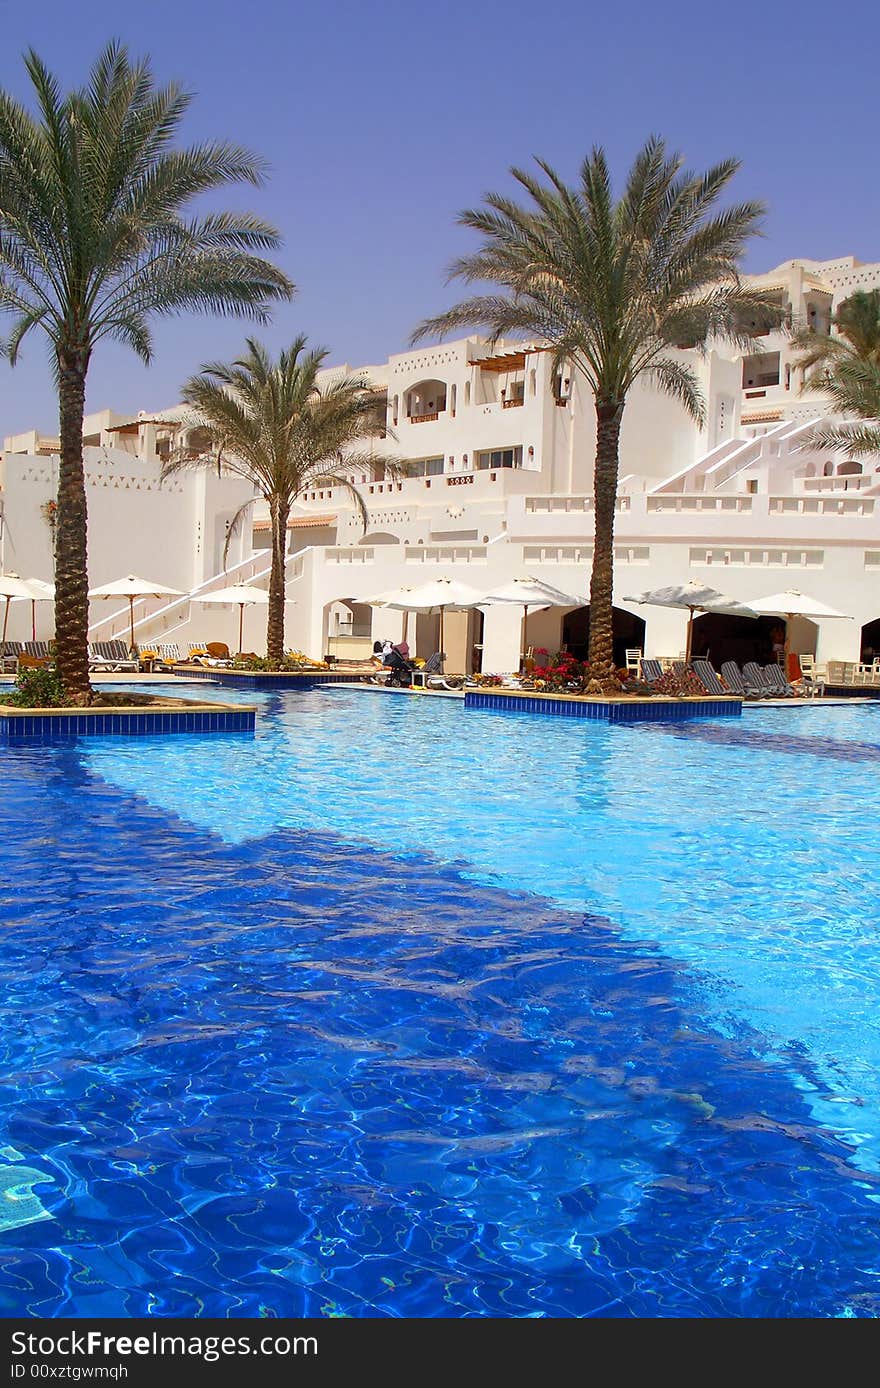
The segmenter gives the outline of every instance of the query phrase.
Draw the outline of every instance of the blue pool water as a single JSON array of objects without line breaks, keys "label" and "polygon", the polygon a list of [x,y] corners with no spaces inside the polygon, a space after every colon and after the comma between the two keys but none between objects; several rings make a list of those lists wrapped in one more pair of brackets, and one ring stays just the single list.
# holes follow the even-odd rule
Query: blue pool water
[{"label": "blue pool water", "polygon": [[463,710],[459,702],[340,689],[234,697],[258,708],[257,738],[110,741],[3,753],[0,852],[0,1308],[6,1315],[752,1316],[875,1315],[880,1307],[880,897],[873,835],[880,801],[880,708],[750,710],[740,722],[614,727]]}]

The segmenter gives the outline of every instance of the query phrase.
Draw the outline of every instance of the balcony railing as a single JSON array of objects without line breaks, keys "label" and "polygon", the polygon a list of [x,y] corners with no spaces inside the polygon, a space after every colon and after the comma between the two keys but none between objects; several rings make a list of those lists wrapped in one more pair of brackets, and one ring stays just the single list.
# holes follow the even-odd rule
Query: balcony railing
[{"label": "balcony railing", "polygon": [[[594,498],[590,496],[557,496],[542,495],[526,497],[525,502],[526,513],[569,513],[592,512],[594,508]],[[631,498],[626,495],[618,495],[615,505],[618,512],[628,512],[631,508]]]},{"label": "balcony railing", "polygon": [[516,398],[512,399],[505,399],[502,403],[503,408],[506,409],[524,406],[525,400],[520,398],[519,399]]},{"label": "balcony railing", "polygon": [[677,494],[665,493],[647,497],[647,511],[652,512],[750,512],[752,508],[752,496],[707,496],[696,494]]},{"label": "balcony railing", "polygon": [[856,491],[877,485],[880,478],[877,474],[845,474],[840,476],[808,478],[803,479],[802,484],[805,491],[829,492]]},{"label": "balcony railing", "polygon": [[416,546],[406,546],[404,550],[405,564],[485,564],[487,560],[487,550],[486,545],[425,544]]},{"label": "balcony railing", "polygon": [[855,496],[845,498],[829,497],[784,497],[770,496],[769,501],[769,509],[772,514],[869,516],[873,516],[875,509],[875,498]]},{"label": "balcony railing", "polygon": [[436,411],[417,415],[412,415],[408,417],[408,422],[412,424],[418,424],[426,422],[436,421],[439,417],[439,412]]}]

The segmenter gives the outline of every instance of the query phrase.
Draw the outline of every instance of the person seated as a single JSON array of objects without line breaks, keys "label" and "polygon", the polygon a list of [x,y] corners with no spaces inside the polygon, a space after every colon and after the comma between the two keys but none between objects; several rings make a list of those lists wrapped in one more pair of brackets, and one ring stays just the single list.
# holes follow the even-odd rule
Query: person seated
[{"label": "person seated", "polygon": [[388,654],[392,648],[391,640],[387,638],[383,641],[378,640],[374,642],[373,651],[370,660],[376,668],[383,668]]}]

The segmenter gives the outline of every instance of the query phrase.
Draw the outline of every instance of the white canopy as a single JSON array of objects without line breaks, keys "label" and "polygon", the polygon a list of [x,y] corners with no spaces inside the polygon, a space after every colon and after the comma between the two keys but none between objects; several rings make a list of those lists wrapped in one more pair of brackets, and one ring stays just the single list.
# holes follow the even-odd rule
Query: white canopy
[{"label": "white canopy", "polygon": [[484,599],[481,591],[448,577],[440,577],[426,582],[411,589],[404,588],[386,598],[383,605],[392,609],[427,613],[444,610],[467,610],[480,604]]},{"label": "white canopy", "polygon": [[230,605],[239,604],[238,650],[240,654],[242,649],[244,607],[250,605],[269,605],[269,595],[266,589],[242,582],[198,596],[195,600],[203,604]]},{"label": "white canopy", "polygon": [[525,659],[528,650],[527,627],[529,609],[540,610],[555,607],[580,607],[589,605],[589,598],[585,596],[568,594],[533,576],[524,576],[514,578],[498,588],[493,590],[480,602],[479,606],[500,605],[520,605],[523,610],[521,626],[521,661]]},{"label": "white canopy", "polygon": [[559,607],[579,607],[589,605],[589,597],[582,595],[568,594],[539,579],[529,576],[515,578],[486,595],[480,602],[479,606],[498,604],[517,604],[526,607],[542,608]]},{"label": "white canopy", "polygon": [[684,584],[668,586],[630,597],[624,597],[623,601],[703,612],[712,612],[745,617],[757,617],[757,607],[744,604],[698,581],[692,580]]},{"label": "white canopy", "polygon": [[759,614],[774,615],[786,617],[801,616],[812,619],[853,619],[845,614],[795,589],[789,589],[769,596],[750,601],[750,607]]},{"label": "white canopy", "polygon": [[444,611],[464,611],[478,606],[483,599],[483,593],[455,579],[446,576],[434,579],[410,589],[404,588],[387,595],[381,605],[399,611],[427,613],[438,612],[440,616],[439,642],[441,652],[444,647]]},{"label": "white canopy", "polygon": [[33,595],[30,600],[33,602],[38,601],[53,600],[55,596],[55,585],[36,578],[29,578],[25,580]]},{"label": "white canopy", "polygon": [[21,578],[15,574],[0,574],[0,596],[8,601],[21,598],[33,601],[38,599],[38,595],[30,582]]},{"label": "white canopy", "polygon": [[123,597],[133,599],[141,597],[181,596],[180,590],[132,575],[127,576],[90,590],[89,598],[110,598]]},{"label": "white canopy", "polygon": [[181,596],[180,591],[162,584],[140,578],[134,575],[127,576],[90,590],[89,597],[106,599],[127,598],[129,602],[130,614],[130,647],[134,649],[134,601],[138,598],[172,596]]},{"label": "white canopy", "polygon": [[240,583],[197,596],[195,600],[200,603],[213,604],[268,605],[269,595],[267,589]]},{"label": "white canopy", "polygon": [[684,584],[668,586],[632,597],[624,597],[624,601],[644,605],[652,605],[687,610],[689,614],[686,643],[686,661],[691,659],[694,612],[715,613],[756,619],[759,613],[753,607],[745,605],[702,583],[692,580]]},{"label": "white canopy", "polygon": [[10,602],[15,599],[26,599],[33,602],[39,600],[40,596],[30,584],[15,574],[0,574],[0,598],[5,598],[5,603],[1,641],[5,643],[7,631]]},{"label": "white canopy", "polygon": [[402,587],[398,589],[389,590],[375,596],[362,599],[365,604],[371,606],[392,606],[398,599],[407,597],[413,591],[412,587]]}]

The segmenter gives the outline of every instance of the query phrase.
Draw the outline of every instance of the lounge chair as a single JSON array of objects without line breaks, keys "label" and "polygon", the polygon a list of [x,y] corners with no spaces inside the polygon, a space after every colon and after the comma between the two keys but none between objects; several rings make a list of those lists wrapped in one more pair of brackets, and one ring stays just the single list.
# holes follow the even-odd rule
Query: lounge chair
[{"label": "lounge chair", "polygon": [[662,678],[663,670],[660,661],[656,659],[648,659],[642,658],[640,663],[642,680],[650,685]]},{"label": "lounge chair", "polygon": [[772,692],[760,678],[757,683],[752,679],[747,679],[735,661],[727,661],[722,664],[721,674],[724,681],[730,691],[745,698],[752,699],[765,698]]},{"label": "lounge chair", "polygon": [[140,668],[139,660],[131,658],[128,648],[124,641],[118,639],[109,641],[93,643],[90,647],[89,660],[89,668],[93,671],[119,672],[124,671],[138,672]]},{"label": "lounge chair", "polygon": [[772,663],[763,667],[763,674],[768,685],[775,695],[785,697],[794,697],[796,692],[792,685],[787,681],[781,667],[776,663]]},{"label": "lounge chair", "polygon": [[24,647],[20,652],[18,658],[18,669],[33,668],[44,668],[50,666],[54,658],[53,647],[55,642],[45,641],[33,641],[24,643]]},{"label": "lounge chair", "polygon": [[158,658],[157,667],[164,670],[171,669],[176,665],[185,663],[178,643],[159,643],[156,647]]},{"label": "lounge chair", "polygon": [[412,679],[413,687],[425,689],[431,688],[452,690],[461,689],[465,677],[453,676],[447,678],[443,671],[443,666],[446,656],[444,652],[435,652],[427,659],[422,667],[412,671]]},{"label": "lounge chair", "polygon": [[222,642],[209,642],[202,646],[190,646],[189,661],[200,666],[219,667],[230,667],[233,663],[227,644]]},{"label": "lounge chair", "polygon": [[706,659],[695,659],[692,663],[693,672],[708,694],[721,696],[726,695],[730,692],[721,681],[710,662]]},{"label": "lounge chair", "polygon": [[7,641],[0,644],[0,670],[4,673],[15,673],[18,668],[19,659],[24,650],[23,643],[14,641]]}]

